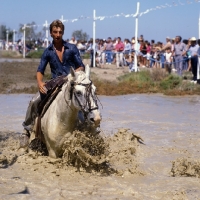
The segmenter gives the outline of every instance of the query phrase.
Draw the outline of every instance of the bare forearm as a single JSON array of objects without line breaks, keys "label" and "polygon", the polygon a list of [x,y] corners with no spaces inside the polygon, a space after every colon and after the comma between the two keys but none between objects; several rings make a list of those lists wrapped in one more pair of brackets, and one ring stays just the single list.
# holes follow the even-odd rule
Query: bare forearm
[{"label": "bare forearm", "polygon": [[39,72],[38,71],[36,75],[37,79],[38,87],[40,92],[44,94],[46,93],[45,83],[43,81],[43,74]]},{"label": "bare forearm", "polygon": [[37,72],[36,76],[37,78],[37,82],[38,84],[42,82],[43,82],[43,74],[41,72]]},{"label": "bare forearm", "polygon": [[83,68],[82,66],[78,68],[74,71],[84,71],[85,70],[84,67]]}]

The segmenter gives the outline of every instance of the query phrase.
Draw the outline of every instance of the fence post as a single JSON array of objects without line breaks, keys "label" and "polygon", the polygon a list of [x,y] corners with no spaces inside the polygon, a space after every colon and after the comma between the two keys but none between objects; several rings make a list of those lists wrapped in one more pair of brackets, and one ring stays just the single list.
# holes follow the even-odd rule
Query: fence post
[{"label": "fence post", "polygon": [[95,23],[96,19],[96,12],[94,9],[93,14],[93,67],[95,67],[95,36],[96,22]]},{"label": "fence post", "polygon": [[138,39],[137,41],[138,35],[138,23],[139,9],[140,4],[141,3],[137,2],[137,9],[136,13],[135,26],[135,48],[136,46],[134,58],[135,72],[139,71],[138,70],[137,65],[137,55],[136,55],[139,49],[137,49],[138,47]]}]

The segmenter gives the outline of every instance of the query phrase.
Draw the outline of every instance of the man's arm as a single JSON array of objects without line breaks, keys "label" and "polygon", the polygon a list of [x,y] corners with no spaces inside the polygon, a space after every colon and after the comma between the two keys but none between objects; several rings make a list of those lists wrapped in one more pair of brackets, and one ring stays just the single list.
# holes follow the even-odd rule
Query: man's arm
[{"label": "man's arm", "polygon": [[43,81],[43,74],[41,72],[37,72],[36,76],[37,78],[38,87],[40,92],[44,94],[46,94],[47,90],[46,91],[45,83]]},{"label": "man's arm", "polygon": [[85,68],[81,66],[79,67],[74,71],[84,71],[85,69]]}]

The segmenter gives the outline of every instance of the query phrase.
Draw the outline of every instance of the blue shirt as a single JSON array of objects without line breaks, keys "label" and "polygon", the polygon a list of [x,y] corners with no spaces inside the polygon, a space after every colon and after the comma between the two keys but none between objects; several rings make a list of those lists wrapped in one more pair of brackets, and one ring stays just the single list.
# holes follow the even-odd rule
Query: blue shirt
[{"label": "blue shirt", "polygon": [[191,46],[190,45],[189,52],[190,50],[190,55],[193,56],[196,54],[198,54],[199,45],[195,44],[197,45]]},{"label": "blue shirt", "polygon": [[53,44],[50,44],[49,47],[46,48],[41,58],[40,64],[39,65],[37,71],[38,72],[42,73],[44,75],[45,70],[48,63],[50,64],[52,78],[56,78],[58,76],[64,75],[68,75],[70,72],[70,67],[72,67],[75,69],[79,68],[80,67],[85,67],[81,59],[79,52],[77,48],[74,44],[66,43],[68,42],[63,41],[64,50],[63,54],[63,58],[62,63],[60,60],[54,48]]}]

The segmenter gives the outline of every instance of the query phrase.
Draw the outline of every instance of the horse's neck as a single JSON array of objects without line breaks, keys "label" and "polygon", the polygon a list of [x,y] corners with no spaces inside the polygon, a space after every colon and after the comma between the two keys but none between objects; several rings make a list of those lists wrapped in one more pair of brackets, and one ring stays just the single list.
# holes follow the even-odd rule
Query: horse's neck
[{"label": "horse's neck", "polygon": [[64,87],[61,92],[60,92],[55,100],[56,100],[55,104],[55,112],[59,118],[63,120],[64,121],[68,121],[72,122],[76,120],[77,118],[78,110],[73,106],[72,101],[70,98],[70,94],[67,90],[66,87],[68,86],[64,86]]},{"label": "horse's neck", "polygon": [[48,123],[48,121],[52,121],[52,126],[59,126],[59,129],[70,131],[74,129],[75,123],[77,119],[78,114],[78,110],[74,107],[71,100],[70,99],[70,94],[66,85],[65,84],[62,88],[62,91],[60,91],[55,99],[52,103],[47,111],[44,116],[43,119],[44,124]]}]

